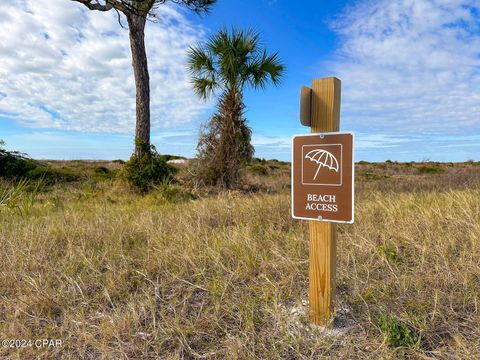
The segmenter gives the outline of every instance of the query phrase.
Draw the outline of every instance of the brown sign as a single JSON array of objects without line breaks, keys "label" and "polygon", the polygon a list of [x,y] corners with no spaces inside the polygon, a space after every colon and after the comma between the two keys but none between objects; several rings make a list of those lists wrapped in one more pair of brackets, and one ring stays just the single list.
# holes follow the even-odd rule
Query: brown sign
[{"label": "brown sign", "polygon": [[303,219],[349,223],[353,223],[354,216],[353,195],[354,176],[353,147],[353,133],[322,133],[294,136],[293,141],[292,180],[292,217],[299,219]]}]

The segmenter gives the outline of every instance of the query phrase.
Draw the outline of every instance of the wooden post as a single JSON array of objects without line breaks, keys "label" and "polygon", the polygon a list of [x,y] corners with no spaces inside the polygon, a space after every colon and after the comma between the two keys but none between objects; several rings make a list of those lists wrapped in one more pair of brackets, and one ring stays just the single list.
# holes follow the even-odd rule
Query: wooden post
[{"label": "wooden post", "polygon": [[[312,323],[320,325],[329,325],[332,319],[333,307],[333,301],[335,289],[336,255],[336,224],[331,222],[309,221],[309,311],[309,318]],[[339,132],[341,82],[338,78],[330,77],[312,80],[312,89],[311,128],[311,133],[324,132]]]}]

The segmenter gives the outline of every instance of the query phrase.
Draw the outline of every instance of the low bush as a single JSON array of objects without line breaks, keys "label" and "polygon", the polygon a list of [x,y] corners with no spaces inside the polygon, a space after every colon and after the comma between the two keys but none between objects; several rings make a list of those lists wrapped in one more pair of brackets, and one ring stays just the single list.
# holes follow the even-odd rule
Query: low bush
[{"label": "low bush", "polygon": [[158,185],[173,180],[173,176],[177,170],[168,164],[164,157],[158,153],[154,145],[142,144],[142,157],[138,158],[136,154],[133,154],[129,161],[126,162],[123,171],[123,175],[130,184],[142,192],[148,192],[154,185]]},{"label": "low bush", "polygon": [[256,175],[260,175],[265,176],[269,174],[270,173],[269,169],[270,170],[268,166],[261,163],[256,163],[258,164],[251,165],[247,167],[247,171],[252,174]]},{"label": "low bush", "polygon": [[278,159],[273,159],[269,161],[269,163],[270,167],[272,163],[274,163],[278,165],[288,165],[291,163],[287,161],[276,160]]},{"label": "low bush", "polygon": [[266,164],[267,162],[267,160],[263,158],[259,158],[255,157],[252,159],[252,163],[253,163],[256,164],[254,163]]},{"label": "low bush", "polygon": [[388,178],[389,178],[389,176],[384,174],[378,174],[371,172],[365,171],[361,171],[359,174],[360,177],[366,180],[382,180]]},{"label": "low bush", "polygon": [[118,171],[114,170],[113,171],[108,168],[104,166],[95,166],[93,169],[93,178],[96,180],[102,180],[111,179],[115,177]]},{"label": "low bush", "polygon": [[162,155],[159,156],[166,161],[181,159],[186,159],[185,157],[181,156],[166,154]]},{"label": "low bush", "polygon": [[397,250],[393,247],[382,244],[377,247],[377,250],[381,256],[382,256],[390,263],[397,263],[399,259]]},{"label": "low bush", "polygon": [[384,335],[386,336],[390,346],[394,348],[403,347],[412,348],[418,345],[419,341],[419,336],[415,330],[394,316],[390,315],[381,315],[377,320],[377,324]]},{"label": "low bush", "polygon": [[32,159],[31,159],[25,154],[18,152],[14,152],[8,151],[3,148],[4,142],[0,140],[0,177],[8,179],[18,179],[26,177],[28,172],[34,169],[38,166],[38,163]]},{"label": "low bush", "polygon": [[418,171],[421,173],[440,173],[445,171],[445,170],[439,167],[433,166],[422,166],[418,168]]},{"label": "low bush", "polygon": [[94,171],[94,173],[98,175],[103,175],[111,173],[109,172],[111,171],[107,168],[103,166],[96,166],[93,171]]},{"label": "low bush", "polygon": [[160,191],[164,199],[169,202],[176,203],[183,202],[193,200],[197,197],[194,195],[184,187],[177,185],[165,184],[160,187]]},{"label": "low bush", "polygon": [[26,177],[33,180],[38,180],[43,179],[46,184],[53,184],[61,182],[70,182],[79,180],[81,177],[70,169],[59,169],[53,168],[49,166],[39,166],[27,172]]}]

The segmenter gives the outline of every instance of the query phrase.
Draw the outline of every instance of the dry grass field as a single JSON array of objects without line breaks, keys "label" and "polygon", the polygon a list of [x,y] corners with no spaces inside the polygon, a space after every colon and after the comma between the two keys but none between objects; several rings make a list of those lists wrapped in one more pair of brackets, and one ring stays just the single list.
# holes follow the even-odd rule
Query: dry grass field
[{"label": "dry grass field", "polygon": [[62,347],[40,348],[0,348],[0,357],[7,359],[311,359],[325,358],[346,359],[480,359],[480,167],[478,163],[451,164],[363,163],[356,167],[356,223],[339,227],[336,305],[355,323],[345,334],[330,334],[309,326],[302,314],[292,314],[308,296],[308,248],[306,222],[290,219],[289,165],[272,161],[250,170],[248,182],[241,191],[229,192],[207,191],[193,184],[179,184],[162,186],[147,195],[137,195],[111,174],[122,164],[114,163],[57,162],[54,167],[66,167],[82,175],[81,180],[42,187],[37,191],[23,191],[7,200],[13,185],[0,181],[0,339],[62,339]]}]

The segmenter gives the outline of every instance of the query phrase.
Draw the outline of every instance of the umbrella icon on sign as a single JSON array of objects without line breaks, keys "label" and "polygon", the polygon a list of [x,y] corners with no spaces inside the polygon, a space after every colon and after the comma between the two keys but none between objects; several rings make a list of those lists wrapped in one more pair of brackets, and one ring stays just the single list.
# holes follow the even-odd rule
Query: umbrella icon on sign
[{"label": "umbrella icon on sign", "polygon": [[322,166],[327,167],[331,170],[338,172],[339,166],[338,162],[335,156],[331,153],[325,150],[321,149],[315,149],[308,152],[305,157],[314,162],[318,164],[318,168],[313,179],[315,181],[317,177]]}]

